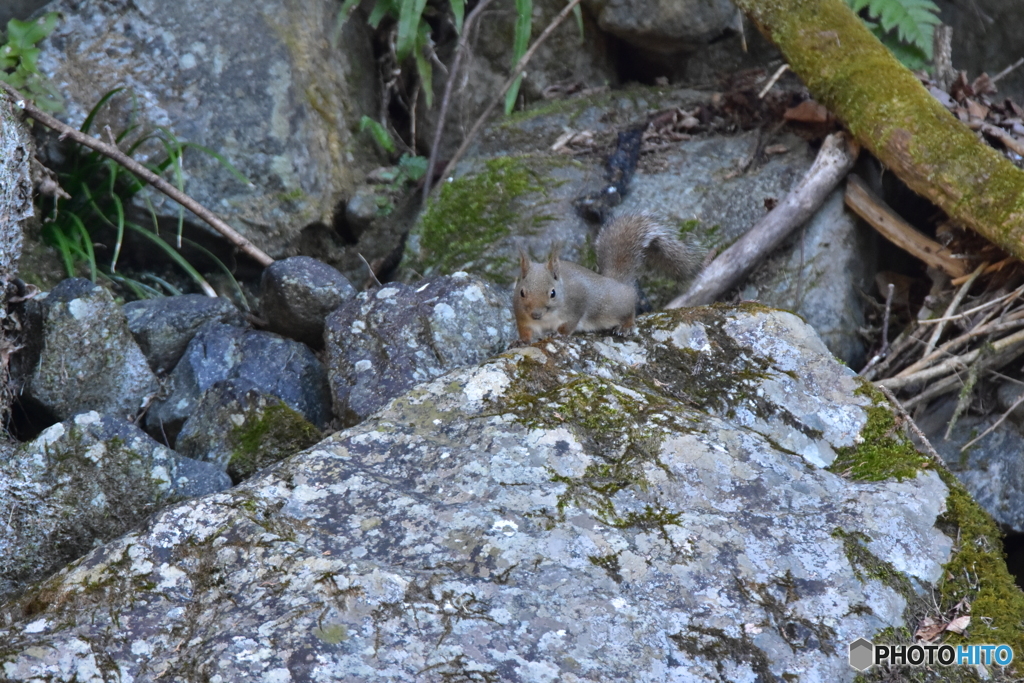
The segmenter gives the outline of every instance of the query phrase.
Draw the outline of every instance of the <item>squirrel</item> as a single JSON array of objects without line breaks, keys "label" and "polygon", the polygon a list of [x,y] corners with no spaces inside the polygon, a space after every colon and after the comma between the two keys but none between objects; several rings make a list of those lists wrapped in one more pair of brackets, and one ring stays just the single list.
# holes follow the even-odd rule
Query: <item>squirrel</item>
[{"label": "squirrel", "polygon": [[526,343],[554,334],[570,334],[576,331],[594,331],[612,329],[621,334],[629,333],[634,325],[637,297],[635,282],[639,269],[647,262],[682,279],[692,277],[699,268],[702,259],[696,249],[678,239],[675,232],[647,213],[623,215],[601,230],[595,246],[601,275],[572,262],[560,260],[557,246],[552,252],[546,264],[534,263],[521,247],[520,252],[521,274],[517,280],[513,297],[513,308],[520,340]]}]

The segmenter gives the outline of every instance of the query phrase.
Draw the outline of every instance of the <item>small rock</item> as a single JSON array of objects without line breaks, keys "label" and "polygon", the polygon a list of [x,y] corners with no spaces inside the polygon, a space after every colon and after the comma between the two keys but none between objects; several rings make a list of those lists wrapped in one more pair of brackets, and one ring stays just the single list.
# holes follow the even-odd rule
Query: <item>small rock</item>
[{"label": "small rock", "polygon": [[176,441],[177,452],[188,457],[211,463],[226,471],[235,483],[242,481],[258,470],[316,443],[321,439],[321,432],[277,397],[266,394],[251,382],[241,379],[232,379],[216,383],[203,396],[191,417],[186,422]]},{"label": "small rock", "polygon": [[157,389],[157,380],[129,329],[125,315],[107,290],[85,279],[76,278],[63,281],[49,293],[36,298],[30,303],[37,309],[29,317],[35,316],[41,326],[41,343],[28,353],[39,353],[24,392],[61,419],[92,410],[108,416],[133,417],[141,407],[144,397]]},{"label": "small rock", "polygon": [[[934,404],[916,421],[949,469],[977,502],[1002,526],[1017,533],[1024,533],[1024,460],[1020,457],[1024,449],[1024,438],[1013,414],[992,432],[978,441],[965,452],[960,451],[967,443],[987,430],[999,419],[1001,413],[982,416],[968,413],[961,416],[947,441],[945,434],[959,398],[953,395]],[[1015,388],[1018,397],[1021,388],[1017,384]],[[1009,393],[1003,389],[1000,394]]]},{"label": "small rock", "polygon": [[241,311],[225,298],[191,294],[177,296],[136,301],[125,304],[123,309],[127,317],[129,328],[153,370],[158,373],[166,373],[173,369],[197,330],[206,322],[215,321],[240,327],[246,327],[246,321]]},{"label": "small rock", "polygon": [[325,317],[343,303],[356,295],[356,291],[346,278],[334,268],[308,256],[296,256],[275,262],[265,269],[261,281],[261,297],[262,313],[268,321],[270,330],[316,348],[322,348]]},{"label": "small rock", "polygon": [[508,294],[478,277],[456,272],[453,276],[436,278],[418,286],[391,283],[374,292],[365,292],[342,306],[328,317],[325,335],[328,372],[335,403],[335,412],[345,424],[355,424],[409,388],[459,367],[479,362],[506,349],[516,337]]},{"label": "small rock", "polygon": [[9,459],[0,460],[0,602],[28,582],[38,580],[96,546],[134,528],[159,508],[173,502],[229,488],[231,480],[214,465],[181,457],[124,420],[88,412],[49,427],[38,438],[17,448]]},{"label": "small rock", "polygon": [[[362,185],[357,187],[356,191],[346,204],[345,217],[352,237],[356,239],[370,228],[371,224],[381,211],[380,198],[385,196],[381,188],[370,185]],[[372,182],[368,177],[367,182]]]},{"label": "small rock", "polygon": [[207,323],[196,334],[169,378],[169,397],[155,402],[147,414],[146,426],[150,433],[173,440],[197,407],[204,393],[217,382],[235,378],[246,378],[262,391],[279,398],[318,428],[323,429],[331,418],[330,391],[324,367],[307,346],[268,332],[247,330],[219,323]]}]

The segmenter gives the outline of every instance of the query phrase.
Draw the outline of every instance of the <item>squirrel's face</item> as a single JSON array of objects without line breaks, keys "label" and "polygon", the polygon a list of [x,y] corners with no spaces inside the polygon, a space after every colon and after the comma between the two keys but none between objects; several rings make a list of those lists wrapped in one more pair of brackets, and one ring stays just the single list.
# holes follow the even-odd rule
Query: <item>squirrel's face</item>
[{"label": "squirrel's face", "polygon": [[545,265],[530,262],[525,266],[521,275],[517,280],[513,297],[513,307],[521,341],[529,342],[556,333],[561,322],[558,312],[562,301],[561,282],[557,276],[557,272],[553,272]]}]

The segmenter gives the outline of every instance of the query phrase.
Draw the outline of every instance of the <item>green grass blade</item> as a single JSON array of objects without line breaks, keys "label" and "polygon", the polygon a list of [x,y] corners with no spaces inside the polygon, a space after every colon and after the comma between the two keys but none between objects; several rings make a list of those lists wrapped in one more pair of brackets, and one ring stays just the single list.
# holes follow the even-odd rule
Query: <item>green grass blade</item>
[{"label": "green grass blade", "polygon": [[127,226],[138,234],[144,237],[152,242],[162,250],[180,267],[186,272],[189,276],[208,296],[215,297],[217,296],[215,291],[203,277],[182,255],[163,239],[150,231],[143,228],[132,222],[128,222]]},{"label": "green grass blade", "polygon": [[465,7],[465,0],[449,0],[454,18],[455,27],[457,34],[461,34],[464,21]]},{"label": "green grass blade", "polygon": [[88,133],[96,116],[101,108],[115,95],[125,89],[124,87],[120,87],[111,90],[104,94],[98,102],[93,107],[88,114],[81,127],[80,126],[80,131],[84,133]]},{"label": "green grass blade", "polygon": [[182,291],[164,279],[157,276],[151,273],[147,273],[143,276],[157,283],[163,287],[173,296],[179,296],[184,295]]},{"label": "green grass blade", "polygon": [[121,285],[130,290],[137,299],[163,298],[163,294],[157,290],[134,279],[122,275],[114,274],[105,275],[108,279]]},{"label": "green grass blade", "polygon": [[113,202],[117,216],[117,225],[116,223],[117,234],[113,256],[111,261],[110,272],[116,272],[117,263],[122,246],[124,236],[125,218],[123,206],[120,197],[116,194],[111,193],[111,198]]},{"label": "green grass blade", "polygon": [[88,263],[90,268],[90,280],[95,283],[97,278],[97,265],[91,237],[80,218],[74,214],[69,214],[73,223],[74,228],[79,236],[79,240],[82,246],[81,254]]},{"label": "green grass blade", "polygon": [[238,294],[238,300],[247,312],[251,310],[248,303],[245,293],[229,268],[218,258],[214,254],[197,243],[186,238],[185,243],[202,253],[212,260],[215,265],[222,271],[231,282],[233,287]]},{"label": "green grass blade", "polygon": [[425,53],[430,41],[430,28],[426,21],[421,21],[419,29],[417,42],[414,53],[417,70],[425,97],[426,105],[428,109],[432,108],[433,97],[432,74],[432,66]]},{"label": "green grass blade", "polygon": [[[532,0],[516,0],[515,4],[517,16],[515,26],[512,61],[514,67],[524,55],[528,47],[531,33],[533,4]],[[506,115],[511,113],[518,95],[523,75],[519,75],[506,94],[504,106],[504,111]]]},{"label": "green grass blade", "polygon": [[237,179],[246,186],[251,186],[252,184],[250,180],[230,163],[224,156],[213,150],[197,143],[191,142],[186,142],[181,145],[182,149],[187,148],[194,148],[214,158]]},{"label": "green grass blade", "polygon": [[58,229],[55,226],[46,232],[46,236],[51,240],[61,257],[68,277],[75,277],[74,260],[72,254],[72,248],[62,231]]},{"label": "green grass blade", "polygon": [[393,14],[394,4],[393,0],[377,0],[372,11],[367,20],[368,25],[375,30],[377,29],[381,20],[388,14]]}]

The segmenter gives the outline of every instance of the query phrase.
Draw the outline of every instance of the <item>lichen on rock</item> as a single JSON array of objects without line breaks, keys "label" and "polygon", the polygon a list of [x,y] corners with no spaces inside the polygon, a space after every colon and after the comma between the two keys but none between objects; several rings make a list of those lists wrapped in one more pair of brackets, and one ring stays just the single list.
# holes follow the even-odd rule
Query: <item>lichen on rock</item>
[{"label": "lichen on rock", "polygon": [[804,323],[791,314],[754,307],[693,309],[642,318],[635,338],[573,336],[522,347],[416,386],[361,423],[226,491],[162,512],[145,529],[113,541],[2,609],[0,661],[8,678],[24,681],[44,666],[55,681],[100,668],[126,679],[244,679],[404,681],[420,680],[567,681],[648,680],[853,680],[844,649],[850,641],[904,625],[907,590],[927,591],[940,582],[954,542],[935,525],[946,510],[947,485],[927,467],[901,480],[855,481],[822,468],[842,449],[856,444],[874,402]]}]

